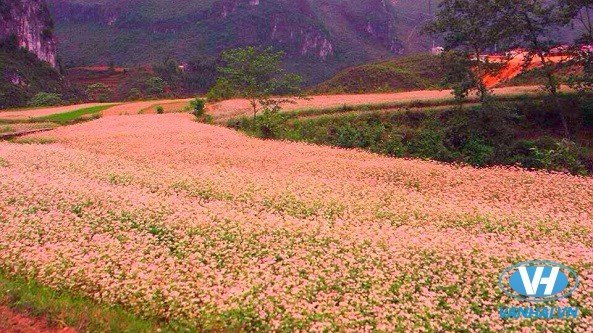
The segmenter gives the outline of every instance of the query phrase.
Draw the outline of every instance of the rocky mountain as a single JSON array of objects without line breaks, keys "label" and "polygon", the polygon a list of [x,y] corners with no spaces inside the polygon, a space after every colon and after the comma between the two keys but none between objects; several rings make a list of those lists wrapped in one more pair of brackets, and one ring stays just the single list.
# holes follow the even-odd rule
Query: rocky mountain
[{"label": "rocky mountain", "polygon": [[54,67],[57,67],[56,54],[56,40],[53,34],[53,22],[44,0],[0,0],[0,41],[5,41],[12,39],[21,47],[27,49],[41,60],[46,61]]},{"label": "rocky mountain", "polygon": [[0,0],[0,109],[26,105],[38,92],[58,94],[63,99],[77,99],[78,92],[59,74],[56,52],[56,39],[53,33],[53,23],[44,0]]},{"label": "rocky mountain", "polygon": [[170,57],[183,61],[198,57],[217,56],[223,49],[248,45],[270,45],[287,52],[287,68],[300,71],[309,81],[314,82],[326,78],[341,68],[372,60],[388,58],[411,50],[417,46],[406,42],[416,22],[408,23],[397,9],[401,4],[392,0],[48,0],[56,25],[61,54],[69,66],[75,66],[114,62],[119,65],[138,65],[161,60]]}]

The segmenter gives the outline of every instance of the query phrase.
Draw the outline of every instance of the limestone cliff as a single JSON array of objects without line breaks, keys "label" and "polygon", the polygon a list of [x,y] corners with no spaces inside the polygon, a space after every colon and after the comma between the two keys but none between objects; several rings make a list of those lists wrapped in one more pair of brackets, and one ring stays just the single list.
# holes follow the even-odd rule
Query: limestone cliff
[{"label": "limestone cliff", "polygon": [[0,0],[0,41],[5,40],[14,39],[19,46],[27,49],[41,60],[46,61],[54,67],[57,67],[56,54],[56,42],[53,32],[53,23],[44,0]]}]

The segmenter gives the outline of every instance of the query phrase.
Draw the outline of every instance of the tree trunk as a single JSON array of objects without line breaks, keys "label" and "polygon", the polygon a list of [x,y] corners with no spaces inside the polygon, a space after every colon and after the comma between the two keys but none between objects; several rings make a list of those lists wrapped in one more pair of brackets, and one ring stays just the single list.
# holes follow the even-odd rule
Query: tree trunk
[{"label": "tree trunk", "polygon": [[552,98],[552,100],[560,118],[563,127],[564,137],[567,138],[571,138],[571,133],[565,113],[560,103],[558,96],[557,86],[554,75],[551,68],[548,66],[554,66],[546,62],[545,56],[541,51],[537,53],[542,63],[548,83],[548,90]]},{"label": "tree trunk", "polygon": [[253,110],[253,119],[256,120],[257,112],[257,101],[253,100],[250,101],[251,105],[251,106]]},{"label": "tree trunk", "polygon": [[488,90],[484,82],[485,71],[480,57],[482,53],[478,47],[474,47],[475,56],[477,61],[477,65],[476,74],[478,81],[477,83],[478,87],[477,87],[479,95],[480,102],[484,103],[486,100],[488,96]]}]

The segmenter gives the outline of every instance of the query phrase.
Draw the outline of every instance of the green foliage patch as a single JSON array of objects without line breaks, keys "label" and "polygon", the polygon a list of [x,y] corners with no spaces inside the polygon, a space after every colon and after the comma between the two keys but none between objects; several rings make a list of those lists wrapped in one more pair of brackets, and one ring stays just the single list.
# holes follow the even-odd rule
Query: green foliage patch
[{"label": "green foliage patch", "polygon": [[0,41],[0,109],[24,106],[30,103],[35,106],[59,103],[61,104],[60,100],[75,101],[79,99],[80,93],[74,88],[68,85],[57,71],[48,64],[40,60],[33,54],[23,49],[18,48],[7,41]]},{"label": "green foliage patch", "polygon": [[59,124],[63,125],[72,123],[80,121],[86,119],[90,119],[100,117],[100,113],[105,110],[113,106],[113,104],[109,104],[107,105],[101,105],[85,108],[63,113],[54,114],[46,116],[34,118],[32,121],[39,122],[50,122]]},{"label": "green foliage patch", "polygon": [[195,332],[196,329],[189,328],[182,330],[179,323],[168,323],[149,318],[144,318],[133,314],[118,306],[99,304],[85,297],[62,291],[58,291],[42,285],[34,281],[11,276],[0,271],[0,304],[5,305],[17,311],[33,317],[42,317],[47,320],[49,325],[66,325],[82,332],[172,332]]},{"label": "green foliage patch", "polygon": [[344,70],[339,72],[333,77],[317,86],[312,89],[312,93],[324,94],[337,93],[358,93],[391,92],[411,90],[439,89],[443,87],[444,76],[444,72],[441,66],[439,57],[428,54],[416,54],[408,56],[395,58],[391,60],[372,63],[350,68]]},{"label": "green foliage patch", "polygon": [[561,125],[556,113],[545,99],[521,99],[501,102],[486,106],[478,105],[464,109],[453,107],[427,108],[414,108],[404,107],[364,113],[332,113],[311,117],[300,117],[298,113],[262,114],[254,119],[246,117],[229,121],[228,126],[241,130],[255,137],[309,142],[346,148],[357,148],[396,157],[409,157],[472,165],[480,167],[498,165],[513,165],[527,168],[566,172],[583,175],[593,171],[593,144],[586,134],[587,128],[579,116],[589,103],[584,102],[570,105],[575,96],[564,96],[563,105],[572,109],[574,127],[583,127],[580,135],[569,141],[557,133]]}]

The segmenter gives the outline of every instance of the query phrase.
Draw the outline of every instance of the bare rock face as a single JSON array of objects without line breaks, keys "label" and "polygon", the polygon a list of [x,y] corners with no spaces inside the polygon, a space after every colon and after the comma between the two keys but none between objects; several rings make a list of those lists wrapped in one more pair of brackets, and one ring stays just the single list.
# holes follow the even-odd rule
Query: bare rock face
[{"label": "bare rock face", "polygon": [[54,67],[57,67],[56,54],[56,40],[53,33],[53,23],[45,2],[42,0],[0,0],[0,41],[8,39],[15,38],[19,46],[27,49],[41,60],[46,61]]}]

